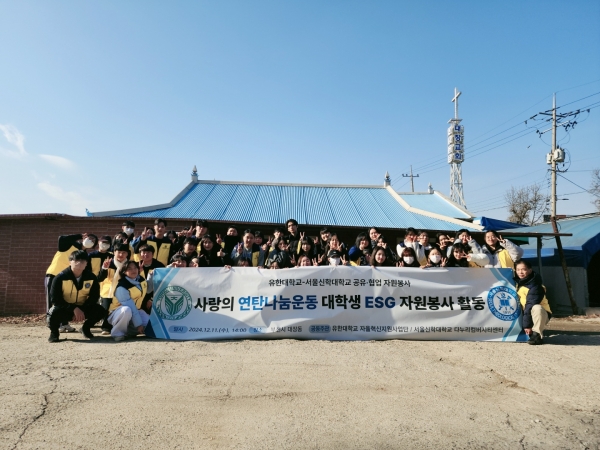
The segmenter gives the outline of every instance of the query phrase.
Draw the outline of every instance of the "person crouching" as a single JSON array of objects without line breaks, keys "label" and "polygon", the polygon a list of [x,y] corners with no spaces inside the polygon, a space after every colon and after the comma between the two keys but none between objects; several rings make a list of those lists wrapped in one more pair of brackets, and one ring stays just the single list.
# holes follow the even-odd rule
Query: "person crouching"
[{"label": "person crouching", "polygon": [[90,339],[94,337],[90,329],[96,322],[106,317],[106,311],[97,303],[99,298],[99,284],[95,275],[91,271],[86,270],[89,259],[86,250],[75,250],[68,256],[69,266],[53,278],[50,294],[53,305],[49,313],[49,325],[51,332],[48,341],[52,343],[59,342],[59,326],[71,320],[84,321],[80,331],[84,337]]},{"label": "person crouching", "polygon": [[546,291],[541,279],[539,275],[533,271],[530,262],[523,260],[519,260],[516,264],[516,274],[518,278],[517,287],[517,291],[523,311],[523,327],[525,332],[529,337],[528,343],[532,345],[539,345],[543,344],[543,333],[546,326],[552,315],[547,299],[545,295]]},{"label": "person crouching", "polygon": [[127,261],[120,270],[121,279],[118,282],[114,297],[109,308],[108,322],[112,325],[111,335],[116,342],[125,340],[127,336],[135,336],[139,334],[143,334],[146,326],[149,320],[149,316],[143,309],[143,304],[147,291],[147,283],[145,279],[139,275],[139,269],[138,264],[134,261]]}]

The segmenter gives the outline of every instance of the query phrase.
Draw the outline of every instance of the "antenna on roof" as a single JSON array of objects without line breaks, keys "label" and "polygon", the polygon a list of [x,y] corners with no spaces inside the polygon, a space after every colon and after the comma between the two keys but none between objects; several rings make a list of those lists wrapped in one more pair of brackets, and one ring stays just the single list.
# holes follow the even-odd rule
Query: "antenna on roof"
[{"label": "antenna on roof", "polygon": [[428,186],[428,192],[429,194],[433,194],[434,192],[434,190],[431,183],[429,183]]},{"label": "antenna on roof", "polygon": [[384,187],[387,187],[391,185],[391,178],[388,172],[386,171],[384,179]]},{"label": "antenna on roof", "polygon": [[194,165],[193,170],[191,174],[191,177],[193,182],[197,182],[198,180],[198,174],[197,170],[196,165]]}]

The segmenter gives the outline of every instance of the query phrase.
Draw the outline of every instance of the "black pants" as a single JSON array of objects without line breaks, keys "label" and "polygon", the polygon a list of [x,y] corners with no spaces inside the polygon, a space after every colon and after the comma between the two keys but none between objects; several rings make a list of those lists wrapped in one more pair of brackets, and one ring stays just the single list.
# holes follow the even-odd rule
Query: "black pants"
[{"label": "black pants", "polygon": [[[109,308],[112,302],[112,298],[100,298],[100,301],[102,306],[107,312],[107,318]],[[106,317],[101,325],[102,332],[103,331],[111,331],[112,327],[113,326],[109,323],[108,322]]]},{"label": "black pants", "polygon": [[74,314],[74,308],[79,307],[85,315],[85,320],[83,324],[83,327],[88,329],[97,322],[107,317],[107,311],[98,304],[85,305],[81,305],[67,304],[69,305],[57,306],[55,305],[50,315],[49,326],[51,332],[58,333],[59,326],[63,323],[66,323],[72,319]]},{"label": "black pants", "polygon": [[52,306],[50,296],[51,285],[53,280],[56,277],[53,275],[46,274],[45,278],[46,298],[46,302],[47,306],[46,310],[48,311],[51,307]]}]

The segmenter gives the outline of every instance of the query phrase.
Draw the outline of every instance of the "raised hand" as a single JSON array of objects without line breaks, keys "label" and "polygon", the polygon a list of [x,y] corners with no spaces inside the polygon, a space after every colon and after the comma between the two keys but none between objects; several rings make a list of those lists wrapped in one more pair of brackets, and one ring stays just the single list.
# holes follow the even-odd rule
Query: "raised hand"
[{"label": "raised hand", "polygon": [[222,248],[217,252],[217,257],[220,257],[221,258],[225,256],[225,254]]},{"label": "raised hand", "polygon": [[503,239],[501,235],[498,235],[498,242],[502,243],[500,244],[505,244],[505,239]]},{"label": "raised hand", "polygon": [[319,238],[317,237],[316,236],[313,240],[315,245],[318,245],[319,243]]},{"label": "raised hand", "polygon": [[219,245],[221,245],[222,241],[221,235],[220,234],[216,234],[216,243]]},{"label": "raised hand", "polygon": [[342,256],[341,259],[342,265],[348,265],[347,260],[346,262],[345,256]]},{"label": "raised hand", "polygon": [[141,240],[147,240],[149,232],[148,234],[148,231],[149,229],[146,227],[145,226],[141,234]]},{"label": "raised hand", "polygon": [[317,260],[318,259],[314,258],[312,260],[312,264],[313,266],[317,266],[318,265]]},{"label": "raised hand", "polygon": [[305,236],[305,232],[300,232],[300,239],[302,240]]},{"label": "raised hand", "polygon": [[103,269],[108,269],[112,260],[112,258],[106,258],[103,263],[102,266]]},{"label": "raised hand", "polygon": [[441,263],[441,267],[445,267],[447,263],[448,259],[444,257],[442,257]]},{"label": "raised hand", "polygon": [[318,265],[320,265],[323,261],[325,259],[325,255],[324,254],[320,254],[322,255],[319,255],[318,260]]}]

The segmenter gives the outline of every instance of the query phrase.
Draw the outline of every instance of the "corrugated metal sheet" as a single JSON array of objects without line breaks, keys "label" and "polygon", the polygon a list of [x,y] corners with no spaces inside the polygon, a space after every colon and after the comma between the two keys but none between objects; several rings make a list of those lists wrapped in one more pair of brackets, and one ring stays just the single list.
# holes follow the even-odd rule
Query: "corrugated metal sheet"
[{"label": "corrugated metal sheet", "polygon": [[443,215],[448,217],[464,219],[470,218],[470,216],[440,196],[433,194],[400,194],[398,195],[412,207]]},{"label": "corrugated metal sheet", "polygon": [[[410,226],[423,229],[433,229],[456,230],[470,227],[466,225],[459,225],[407,211],[385,188],[371,187],[335,187],[217,183],[202,182],[195,185],[173,207],[130,214],[118,214],[117,217],[149,217],[184,218],[255,223],[283,223],[292,217],[301,224],[364,227],[376,226],[386,228],[405,228]],[[432,206],[421,201],[406,201],[416,207],[441,214],[440,197],[433,195],[423,195],[419,197],[432,199]],[[459,210],[448,205],[453,218]]]}]

